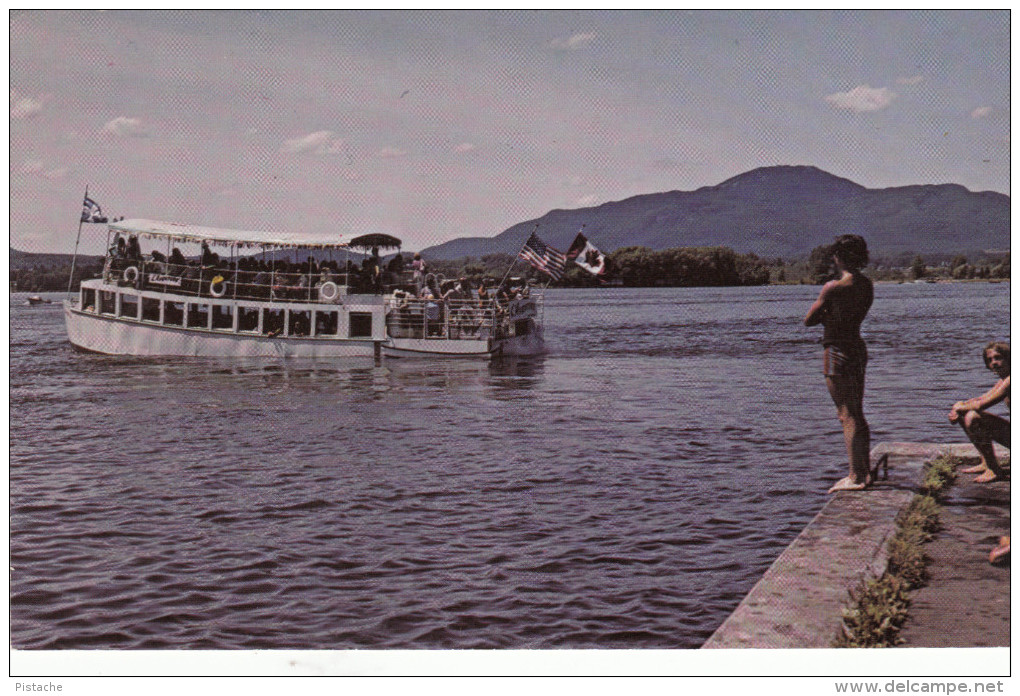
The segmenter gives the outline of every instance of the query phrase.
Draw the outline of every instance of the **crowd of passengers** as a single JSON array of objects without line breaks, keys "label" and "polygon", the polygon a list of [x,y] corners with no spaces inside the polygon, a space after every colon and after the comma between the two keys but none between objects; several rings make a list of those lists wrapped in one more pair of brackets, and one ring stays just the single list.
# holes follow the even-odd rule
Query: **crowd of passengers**
[{"label": "crowd of passengers", "polygon": [[[328,283],[348,286],[350,293],[380,293],[385,286],[399,285],[407,279],[403,258],[399,253],[384,266],[376,249],[359,264],[350,261],[317,260],[310,256],[303,263],[245,257],[235,260],[224,259],[203,242],[200,258],[187,259],[175,246],[168,257],[156,249],[146,256],[141,253],[137,236],[131,235],[126,239],[118,235],[110,249],[104,278],[140,288],[172,288],[188,294],[264,299],[317,300],[321,289]],[[132,266],[137,270],[134,274],[127,272]]]},{"label": "crowd of passengers", "polygon": [[[108,255],[104,278],[140,288],[173,289],[187,294],[258,299],[318,301],[320,290],[329,283],[347,286],[350,293],[380,293],[386,288],[401,287],[401,298],[419,298],[434,315],[451,302],[477,300],[479,308],[494,303],[499,309],[513,300],[528,297],[530,291],[526,283],[519,287],[504,284],[498,288],[488,288],[483,278],[475,287],[464,278],[444,282],[427,271],[425,263],[417,252],[408,266],[399,252],[384,265],[376,247],[359,265],[351,261],[318,261],[309,256],[304,263],[243,257],[235,261],[223,258],[203,242],[199,259],[188,259],[174,246],[168,257],[156,250],[147,255],[142,254],[136,235],[125,238],[117,235]],[[133,266],[136,270],[134,274],[126,272]]]}]

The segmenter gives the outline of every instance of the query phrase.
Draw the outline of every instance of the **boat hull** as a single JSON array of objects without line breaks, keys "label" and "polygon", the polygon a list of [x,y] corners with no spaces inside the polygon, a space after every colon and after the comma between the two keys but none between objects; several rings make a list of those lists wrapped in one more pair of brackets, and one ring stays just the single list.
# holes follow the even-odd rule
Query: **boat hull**
[{"label": "boat hull", "polygon": [[371,339],[319,339],[303,337],[273,337],[187,329],[120,320],[116,318],[79,311],[70,302],[64,302],[65,320],[69,339],[73,346],[81,350],[111,355],[156,356],[261,358],[261,357],[314,358],[378,357],[378,343]]},{"label": "boat hull", "polygon": [[404,358],[487,358],[503,356],[531,356],[545,353],[545,344],[540,331],[524,336],[515,336],[495,340],[481,339],[439,339],[389,338],[382,346],[382,353],[385,357]]}]

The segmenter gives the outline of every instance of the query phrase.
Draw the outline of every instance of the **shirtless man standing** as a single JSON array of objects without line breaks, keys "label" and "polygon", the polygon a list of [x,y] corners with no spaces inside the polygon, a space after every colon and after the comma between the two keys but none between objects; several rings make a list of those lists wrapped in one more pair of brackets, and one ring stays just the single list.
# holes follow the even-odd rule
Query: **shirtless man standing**
[{"label": "shirtless man standing", "polygon": [[873,302],[873,284],[860,270],[869,262],[866,241],[858,235],[841,235],[830,248],[839,277],[825,284],[804,320],[805,326],[823,325],[824,373],[828,389],[837,409],[843,428],[849,463],[849,475],[832,486],[829,493],[845,490],[863,490],[872,484],[870,466],[870,430],[863,412],[863,398],[866,366],[868,358],[866,345],[860,334],[860,327]]},{"label": "shirtless man standing", "polygon": [[993,441],[1010,448],[1010,425],[1008,420],[986,410],[1003,401],[1009,406],[1010,390],[1010,345],[1003,342],[992,342],[985,347],[982,353],[986,367],[999,377],[998,382],[986,393],[978,397],[955,403],[949,414],[949,422],[959,423],[981,456],[981,462],[976,466],[960,470],[964,473],[976,473],[980,474],[974,481],[980,483],[995,481],[1006,477],[1006,473],[1000,465],[995,453]]}]

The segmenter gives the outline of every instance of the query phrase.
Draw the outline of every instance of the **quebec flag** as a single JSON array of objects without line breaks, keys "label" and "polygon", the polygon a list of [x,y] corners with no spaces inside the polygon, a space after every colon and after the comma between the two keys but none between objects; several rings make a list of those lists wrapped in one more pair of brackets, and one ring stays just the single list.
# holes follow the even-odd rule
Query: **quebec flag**
[{"label": "quebec flag", "polygon": [[86,223],[104,223],[108,222],[108,218],[104,215],[100,206],[93,200],[86,195],[83,201],[83,207],[81,217],[81,222]]}]

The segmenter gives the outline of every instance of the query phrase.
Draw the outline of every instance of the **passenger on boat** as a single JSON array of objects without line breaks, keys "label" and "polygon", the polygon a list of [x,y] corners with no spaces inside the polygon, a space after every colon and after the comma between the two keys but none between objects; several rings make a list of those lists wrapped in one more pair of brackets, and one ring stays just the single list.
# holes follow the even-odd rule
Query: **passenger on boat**
[{"label": "passenger on boat", "polygon": [[490,298],[489,293],[486,287],[484,278],[479,281],[479,285],[477,289],[478,302],[480,307],[484,308],[488,303]]},{"label": "passenger on boat", "polygon": [[179,276],[187,265],[187,261],[181,252],[176,246],[172,250],[169,260],[169,266],[168,271]]},{"label": "passenger on boat", "polygon": [[141,261],[142,255],[137,235],[131,235],[128,240],[126,252],[127,258],[134,261]]},{"label": "passenger on boat", "polygon": [[324,265],[320,269],[318,277],[315,284],[315,289],[319,289],[327,283],[332,282],[332,275],[328,266]]},{"label": "passenger on boat", "polygon": [[413,272],[413,281],[420,292],[424,282],[426,267],[424,260],[422,258],[420,253],[415,253],[411,264],[411,268]]},{"label": "passenger on boat", "polygon": [[294,288],[294,295],[295,299],[308,300],[311,298],[310,292],[312,283],[311,282],[311,275],[306,271],[300,275]]},{"label": "passenger on boat", "polygon": [[219,257],[213,252],[211,250],[207,242],[203,241],[201,244],[201,266],[214,266]]},{"label": "passenger on boat", "polygon": [[145,263],[145,269],[147,273],[162,274],[166,273],[166,257],[158,251],[154,250],[150,254],[150,260]]},{"label": "passenger on boat", "polygon": [[270,271],[265,266],[265,264],[261,264],[258,270],[255,274],[250,291],[253,296],[257,298],[268,298],[270,295],[271,284],[272,280]]},{"label": "passenger on boat", "polygon": [[432,336],[441,334],[443,329],[442,322],[442,308],[441,304],[431,290],[427,288],[423,291],[423,297],[425,301],[424,308],[424,321],[427,328],[427,335]]}]

